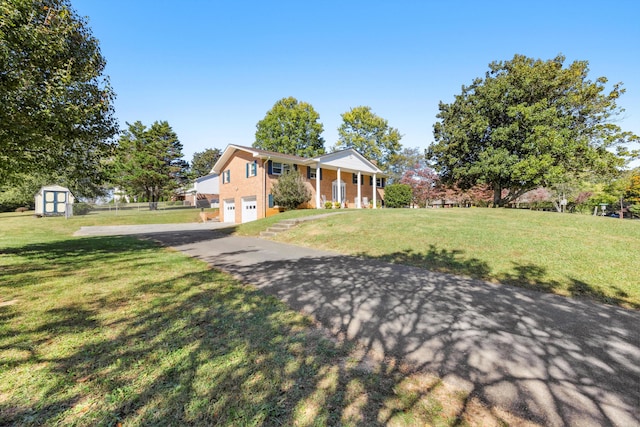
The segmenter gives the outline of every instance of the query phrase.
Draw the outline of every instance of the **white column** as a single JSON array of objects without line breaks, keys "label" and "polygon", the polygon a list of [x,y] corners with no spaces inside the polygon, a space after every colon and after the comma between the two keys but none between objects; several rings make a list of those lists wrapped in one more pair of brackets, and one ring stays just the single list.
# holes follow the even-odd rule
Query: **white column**
[{"label": "white column", "polygon": [[320,203],[321,203],[320,184],[320,166],[319,162],[316,166],[316,180],[315,184],[316,198],[316,209],[320,209],[321,208]]},{"label": "white column", "polygon": [[337,170],[337,190],[338,200],[336,200],[340,203],[342,202],[341,185],[341,170],[339,167]]},{"label": "white column", "polygon": [[376,209],[377,207],[377,178],[375,172],[373,175],[373,197],[372,195],[373,203],[373,209]]},{"label": "white column", "polygon": [[362,208],[361,201],[361,180],[362,178],[361,173],[362,172],[358,171],[357,182],[357,198],[356,207],[357,209],[361,209]]}]

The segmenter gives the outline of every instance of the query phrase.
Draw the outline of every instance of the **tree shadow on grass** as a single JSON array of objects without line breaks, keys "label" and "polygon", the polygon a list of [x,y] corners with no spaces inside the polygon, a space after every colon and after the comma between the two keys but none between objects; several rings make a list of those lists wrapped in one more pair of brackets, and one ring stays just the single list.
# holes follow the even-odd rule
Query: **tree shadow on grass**
[{"label": "tree shadow on grass", "polygon": [[[365,353],[356,353],[352,341],[338,341],[315,326],[309,318],[288,309],[278,300],[252,287],[243,285],[221,273],[206,269],[201,271],[179,272],[165,279],[138,283],[120,275],[127,287],[100,294],[85,293],[82,283],[58,301],[41,297],[42,311],[30,314],[19,304],[3,307],[0,314],[5,322],[0,329],[0,354],[11,354],[11,360],[3,359],[0,379],[5,385],[0,403],[0,425],[40,425],[63,424],[95,425],[272,425],[314,424],[327,425],[384,425],[395,417],[414,410],[434,390],[443,387],[436,380],[430,387],[398,397],[397,393],[410,371],[390,359],[372,362]],[[73,258],[87,266],[102,264],[111,257],[137,261],[154,256],[148,242],[133,242],[125,238],[93,238],[90,242],[74,241],[29,246],[19,253],[28,262],[47,258],[46,273],[53,276],[73,273]],[[420,420],[437,422],[442,415],[436,410],[432,417],[422,416]],[[22,288],[23,298],[39,298],[28,288]]]}]

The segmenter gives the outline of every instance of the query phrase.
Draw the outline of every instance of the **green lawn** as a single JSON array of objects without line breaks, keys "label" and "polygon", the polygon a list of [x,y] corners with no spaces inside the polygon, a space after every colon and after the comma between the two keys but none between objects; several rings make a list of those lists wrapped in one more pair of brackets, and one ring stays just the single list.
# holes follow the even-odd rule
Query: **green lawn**
[{"label": "green lawn", "polygon": [[274,238],[280,241],[294,243],[393,262],[408,264],[432,270],[474,277],[496,282],[519,285],[564,295],[585,296],[604,302],[631,308],[640,308],[640,282],[638,271],[640,264],[640,221],[523,210],[473,209],[390,209],[351,211],[346,215],[333,216],[322,220],[305,223]]},{"label": "green lawn", "polygon": [[519,423],[516,418],[487,408],[432,376],[408,371],[406,367],[392,360],[369,361],[356,345],[331,341],[306,317],[287,308],[284,304],[207,267],[205,263],[153,243],[129,237],[70,237],[82,225],[195,221],[195,211],[168,211],[114,215],[103,213],[71,218],[35,218],[29,214],[0,214],[0,425],[221,425],[228,426],[263,425],[498,425],[504,422]]}]

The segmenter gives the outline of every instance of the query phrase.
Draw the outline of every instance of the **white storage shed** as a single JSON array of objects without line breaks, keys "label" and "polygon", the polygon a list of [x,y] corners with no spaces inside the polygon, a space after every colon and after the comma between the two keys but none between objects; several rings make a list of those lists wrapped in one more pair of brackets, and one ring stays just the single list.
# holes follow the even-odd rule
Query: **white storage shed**
[{"label": "white storage shed", "polygon": [[71,216],[73,212],[72,206],[74,202],[74,197],[68,188],[56,185],[42,187],[36,195],[35,198],[35,215],[48,216],[62,215]]}]

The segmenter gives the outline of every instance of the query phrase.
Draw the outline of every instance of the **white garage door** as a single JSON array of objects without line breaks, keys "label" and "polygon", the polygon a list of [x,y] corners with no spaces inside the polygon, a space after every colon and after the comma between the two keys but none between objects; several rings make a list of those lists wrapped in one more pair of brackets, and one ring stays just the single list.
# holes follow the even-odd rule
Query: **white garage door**
[{"label": "white garage door", "polygon": [[235,222],[235,203],[234,199],[223,200],[223,222]]},{"label": "white garage door", "polygon": [[242,198],[242,223],[253,221],[257,219],[257,198],[254,196]]}]

